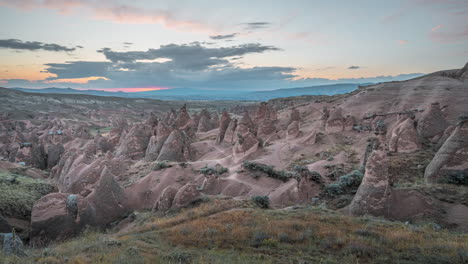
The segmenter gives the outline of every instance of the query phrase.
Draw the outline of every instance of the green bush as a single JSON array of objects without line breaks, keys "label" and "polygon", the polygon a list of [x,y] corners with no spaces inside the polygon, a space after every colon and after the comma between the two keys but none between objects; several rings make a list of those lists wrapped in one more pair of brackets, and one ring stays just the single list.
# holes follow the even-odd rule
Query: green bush
[{"label": "green bush", "polygon": [[342,176],[340,177],[338,182],[337,183],[333,183],[325,186],[324,190],[325,194],[326,195],[330,197],[335,197],[345,193],[350,190],[355,189],[361,184],[363,177],[364,176],[362,172],[357,170],[355,170],[350,173]]},{"label": "green bush", "polygon": [[249,161],[244,161],[242,165],[243,168],[253,171],[259,171],[265,173],[269,177],[276,179],[278,179],[286,183],[289,179],[294,178],[298,175],[297,174],[293,172],[287,171],[279,171],[275,170],[273,166],[264,164],[257,163]]},{"label": "green bush", "polygon": [[298,176],[304,177],[315,182],[320,183],[322,182],[320,173],[319,173],[315,171],[311,171],[305,166],[299,165],[295,165],[293,168],[294,171],[300,175]]},{"label": "green bush", "polygon": [[455,170],[457,171],[452,171],[448,173],[445,179],[445,182],[449,184],[460,185],[468,185],[468,173],[465,172],[460,170]]},{"label": "green bush", "polygon": [[201,168],[199,172],[202,174],[207,175],[221,175],[229,171],[228,169],[220,165],[218,165],[214,167],[208,167],[208,165],[206,165],[202,168]]},{"label": "green bush", "polygon": [[269,197],[267,196],[253,196],[251,199],[255,204],[261,208],[265,209],[269,208],[269,202],[270,204]]},{"label": "green bush", "polygon": [[165,161],[159,161],[161,162],[157,162],[154,164],[153,165],[152,169],[155,171],[161,170],[163,169],[172,167],[173,166],[169,164]]}]

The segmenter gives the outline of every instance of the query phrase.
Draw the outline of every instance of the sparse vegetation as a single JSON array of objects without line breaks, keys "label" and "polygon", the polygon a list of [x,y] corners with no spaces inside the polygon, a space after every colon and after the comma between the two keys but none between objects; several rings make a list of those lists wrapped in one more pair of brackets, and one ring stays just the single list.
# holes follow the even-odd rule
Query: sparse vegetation
[{"label": "sparse vegetation", "polygon": [[161,169],[163,169],[172,167],[173,166],[166,161],[158,161],[160,162],[155,162],[152,167],[153,171],[163,170]]},{"label": "sparse vegetation", "polygon": [[322,181],[320,173],[319,173],[315,171],[310,171],[306,166],[296,165],[293,168],[294,171],[299,174],[300,177],[304,177],[315,182],[320,184]]},{"label": "sparse vegetation", "polygon": [[357,170],[355,170],[350,173],[342,176],[340,177],[338,182],[326,185],[324,189],[325,195],[329,196],[330,197],[335,197],[343,194],[350,191],[355,191],[359,186],[362,180],[364,175],[361,171]]},{"label": "sparse vegetation", "polygon": [[250,199],[259,207],[265,209],[269,208],[270,204],[269,197],[267,196],[254,196]]},{"label": "sparse vegetation", "polygon": [[30,219],[31,211],[34,202],[43,196],[54,191],[54,187],[45,181],[40,179],[34,179],[30,177],[11,173],[6,171],[0,171],[0,211],[3,216],[14,217],[21,219]]},{"label": "sparse vegetation", "polygon": [[154,216],[146,221],[150,224],[118,235],[97,233],[92,231],[86,232],[79,237],[44,249],[27,249],[28,256],[23,258],[0,255],[0,263],[163,263],[329,263],[467,263],[468,236],[464,234],[457,234],[443,230],[436,230],[428,225],[416,226],[367,217],[352,217],[316,207],[304,207],[292,210],[260,210],[241,202],[230,199],[215,199],[208,203],[167,216]]},{"label": "sparse vegetation", "polygon": [[456,170],[448,173],[443,181],[444,181],[449,184],[460,185],[468,185],[468,173],[464,171],[460,170]]},{"label": "sparse vegetation", "polygon": [[207,175],[214,175],[218,176],[228,172],[229,170],[226,168],[218,164],[214,167],[210,167],[207,165],[206,165],[198,171],[202,174]]},{"label": "sparse vegetation", "polygon": [[242,165],[243,168],[253,171],[256,171],[264,173],[269,177],[280,180],[286,183],[289,179],[297,177],[297,174],[293,172],[281,170],[282,171],[275,170],[273,166],[254,162],[248,161],[244,161]]}]

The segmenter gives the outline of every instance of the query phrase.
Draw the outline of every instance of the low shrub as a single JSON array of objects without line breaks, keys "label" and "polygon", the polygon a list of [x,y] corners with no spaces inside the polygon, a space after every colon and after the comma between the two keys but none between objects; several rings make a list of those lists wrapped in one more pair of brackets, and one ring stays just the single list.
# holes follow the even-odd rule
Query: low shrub
[{"label": "low shrub", "polygon": [[449,172],[445,178],[445,183],[457,185],[468,185],[468,173],[460,170],[455,170],[457,171],[453,171]]},{"label": "low shrub", "polygon": [[218,176],[225,173],[229,171],[228,169],[218,164],[214,167],[210,167],[207,165],[206,165],[198,171],[202,174],[207,175],[214,175]]},{"label": "low shrub", "polygon": [[342,176],[340,177],[338,182],[337,183],[333,183],[325,186],[324,191],[325,195],[329,196],[330,197],[335,197],[345,193],[350,190],[355,189],[360,185],[364,176],[364,175],[361,171],[355,170],[350,173]]},{"label": "low shrub", "polygon": [[154,172],[155,171],[161,170],[163,169],[172,167],[173,166],[169,164],[165,161],[162,161],[154,163],[152,168]]},{"label": "low shrub", "polygon": [[315,171],[311,171],[305,166],[299,165],[295,165],[293,168],[294,171],[300,175],[298,176],[304,177],[315,182],[320,183],[322,182],[320,173],[319,173]]},{"label": "low shrub", "polygon": [[269,197],[267,196],[253,196],[251,199],[255,204],[261,208],[265,209],[269,208],[269,202],[270,204]]},{"label": "low shrub", "polygon": [[289,179],[297,177],[297,174],[293,172],[289,171],[285,171],[281,170],[282,171],[275,170],[273,166],[249,161],[244,161],[242,165],[243,168],[253,171],[259,171],[265,173],[269,177],[276,179],[278,179],[286,183]]}]

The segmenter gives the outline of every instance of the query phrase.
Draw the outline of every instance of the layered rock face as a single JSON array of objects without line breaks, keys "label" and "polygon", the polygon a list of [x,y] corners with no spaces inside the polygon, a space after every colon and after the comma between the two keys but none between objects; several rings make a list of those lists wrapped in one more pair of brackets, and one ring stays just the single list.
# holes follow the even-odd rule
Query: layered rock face
[{"label": "layered rock face", "polygon": [[349,212],[354,215],[361,215],[368,214],[378,216],[386,215],[385,209],[387,205],[387,199],[391,193],[391,189],[389,181],[388,167],[385,152],[377,150],[372,153],[367,162],[365,174],[361,184],[349,207]]},{"label": "layered rock face", "polygon": [[468,119],[464,118],[459,121],[459,123],[449,138],[444,143],[437,152],[432,160],[426,168],[424,176],[426,182],[431,183],[442,182],[445,180],[452,174],[468,175]]},{"label": "layered rock face", "polygon": [[52,241],[58,241],[73,237],[81,232],[85,227],[94,225],[95,217],[95,210],[86,199],[78,195],[66,193],[52,193],[43,197],[35,203],[32,210],[31,223],[31,244],[35,246],[43,246]]}]

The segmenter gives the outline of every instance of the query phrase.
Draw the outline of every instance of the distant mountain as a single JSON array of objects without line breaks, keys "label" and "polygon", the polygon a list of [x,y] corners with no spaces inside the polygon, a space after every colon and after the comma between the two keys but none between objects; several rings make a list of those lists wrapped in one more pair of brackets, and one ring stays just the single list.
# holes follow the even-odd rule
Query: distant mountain
[{"label": "distant mountain", "polygon": [[11,88],[13,89],[31,93],[46,93],[69,94],[85,94],[99,96],[109,96],[129,98],[145,98],[165,100],[232,100],[255,101],[264,101],[277,98],[293,96],[310,95],[331,95],[348,93],[357,89],[359,85],[368,85],[366,84],[334,84],[327,85],[293,88],[287,88],[265,91],[237,91],[215,90],[210,90],[186,88],[178,88],[161,90],[157,90],[141,92],[112,92],[96,90],[80,90],[69,88],[50,88],[38,89],[16,88]]}]

